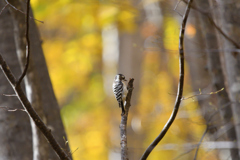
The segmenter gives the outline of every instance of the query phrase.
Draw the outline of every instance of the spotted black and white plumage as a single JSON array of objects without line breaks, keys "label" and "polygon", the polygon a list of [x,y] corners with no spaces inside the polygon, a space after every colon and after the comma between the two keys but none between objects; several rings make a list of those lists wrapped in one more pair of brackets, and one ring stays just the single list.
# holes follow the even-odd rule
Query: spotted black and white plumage
[{"label": "spotted black and white plumage", "polygon": [[113,88],[113,92],[119,104],[119,106],[122,110],[122,114],[125,114],[124,103],[124,102],[126,98],[127,93],[127,89],[125,84],[124,81],[128,81],[125,78],[125,76],[121,74],[117,74],[115,77],[112,87]]}]

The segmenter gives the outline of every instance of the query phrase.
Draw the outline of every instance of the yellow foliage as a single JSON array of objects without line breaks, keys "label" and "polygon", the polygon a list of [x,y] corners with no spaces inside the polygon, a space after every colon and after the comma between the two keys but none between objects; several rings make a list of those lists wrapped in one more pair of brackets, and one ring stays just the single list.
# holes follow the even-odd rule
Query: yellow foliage
[{"label": "yellow foliage", "polygon": [[165,30],[165,35],[164,39],[165,37],[164,46],[165,46],[167,50],[171,51],[172,50],[177,50],[178,48],[179,34],[179,30],[180,30],[177,22],[176,19],[175,19],[171,17],[167,17],[165,21],[164,20]]},{"label": "yellow foliage", "polygon": [[[110,25],[115,25],[118,29],[119,33],[124,32],[133,33],[141,30],[147,34],[138,33],[146,37],[153,34],[157,31],[158,27],[146,23],[141,26],[136,22],[140,15],[136,6],[132,6],[131,2],[126,0],[122,1],[103,1],[91,0],[87,1],[57,0],[50,1],[44,0],[32,0],[31,2],[36,19],[43,20],[44,24],[38,24],[43,38],[43,47],[47,63],[55,93],[59,102],[62,107],[61,113],[68,136],[70,146],[72,151],[76,150],[73,154],[74,160],[83,159],[108,159],[109,151],[116,148],[119,149],[119,139],[114,137],[119,137],[118,125],[120,118],[120,109],[116,107],[117,103],[113,97],[107,97],[103,87],[103,80],[102,69],[104,65],[102,59],[102,29]],[[154,138],[158,135],[171,114],[174,105],[176,88],[173,87],[178,77],[178,55],[173,53],[177,53],[178,43],[179,27],[177,22],[174,18],[166,17],[164,23],[164,32],[163,42],[168,55],[167,71],[160,68],[162,60],[160,51],[145,51],[142,66],[142,76],[138,95],[137,104],[131,108],[134,112],[130,112],[130,117],[137,115],[140,129],[145,138],[138,141],[143,141],[143,146],[130,146],[135,149],[146,148]],[[188,121],[184,118],[179,118],[173,125],[161,144],[174,143],[181,145],[191,138],[198,141],[205,126],[197,126],[189,121],[203,121],[199,114],[193,113],[198,106],[194,101],[191,105],[186,105],[181,108],[189,118]],[[148,160],[163,159],[174,159],[176,155],[182,151],[164,150],[155,150]],[[132,41],[133,47],[140,47],[144,44],[137,44]],[[191,92],[190,86],[187,86],[185,92]],[[197,135],[197,138],[188,136],[192,134]],[[131,118],[129,118],[129,127],[131,127]],[[154,0],[147,3],[157,2]]]}]

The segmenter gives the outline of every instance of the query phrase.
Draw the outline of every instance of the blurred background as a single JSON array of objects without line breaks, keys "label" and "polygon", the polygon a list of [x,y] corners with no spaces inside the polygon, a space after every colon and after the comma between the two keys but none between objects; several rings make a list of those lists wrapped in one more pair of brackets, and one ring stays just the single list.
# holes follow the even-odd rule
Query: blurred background
[{"label": "blurred background", "polygon": [[[134,1],[124,0],[120,1],[110,0],[90,0],[86,1],[78,0],[31,0],[32,8],[36,19],[44,21],[44,23],[37,23],[43,40],[42,44],[54,90],[61,108],[61,115],[68,137],[74,160],[104,159],[115,160],[120,159],[120,134],[119,129],[121,110],[112,92],[112,84],[115,74],[120,73],[125,75],[127,79],[134,78],[134,88],[128,122],[128,142],[129,160],[139,159],[145,150],[161,131],[168,119],[173,109],[176,95],[179,75],[179,61],[178,46],[180,25],[186,4],[182,2],[174,9],[178,2],[177,0],[162,0],[158,1],[152,0]],[[189,99],[182,101],[177,118],[164,138],[149,156],[149,160],[162,159],[193,159],[197,145],[206,129],[205,121],[199,108],[197,99],[194,97]],[[196,39],[197,35],[196,17],[192,11],[186,30],[185,43],[189,44],[186,50],[186,59],[194,63],[194,60],[201,61],[204,57],[201,52],[197,55],[189,53],[198,52],[195,46],[202,47]],[[193,81],[199,85],[193,89],[189,71],[190,64],[185,64],[185,68],[184,98],[199,93],[199,88],[206,93],[210,93],[209,86],[205,82],[205,78]],[[204,146],[198,152],[198,159],[218,159],[215,149]],[[207,99],[210,95],[205,95],[197,98]],[[211,106],[211,100],[204,101]],[[205,136],[204,141],[209,138]]]}]

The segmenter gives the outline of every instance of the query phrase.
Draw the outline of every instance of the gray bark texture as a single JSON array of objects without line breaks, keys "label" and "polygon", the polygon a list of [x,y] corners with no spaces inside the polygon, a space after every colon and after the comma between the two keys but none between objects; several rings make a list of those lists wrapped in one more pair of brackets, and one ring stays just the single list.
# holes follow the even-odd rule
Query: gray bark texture
[{"label": "gray bark texture", "polygon": [[[203,34],[199,25],[198,24],[200,23],[198,15],[192,9],[191,15],[189,19],[189,23],[195,25],[196,29],[196,33],[194,37],[185,36],[185,42],[186,54],[185,58],[189,66],[189,69],[193,90],[195,93],[193,94],[199,94],[199,90],[200,88],[203,93],[209,93],[212,91],[211,82],[211,78],[209,74],[209,72],[207,68],[207,58],[206,54],[204,50],[205,46],[203,42]],[[216,113],[213,117],[211,116],[214,111],[215,113],[215,106],[211,105],[213,104],[213,100],[210,95],[207,95],[203,96],[197,96],[198,104],[199,104],[202,115],[208,125],[210,125],[209,128],[208,132],[211,140],[215,140],[214,134],[215,134],[218,129],[220,125],[218,120],[220,117],[219,113]]]},{"label": "gray bark texture", "polygon": [[[8,160],[32,160],[32,144],[31,127],[29,122],[29,118],[26,112],[18,110],[14,112],[9,112],[3,108],[0,108],[0,119],[1,123],[0,128],[1,132],[0,133],[0,155],[1,159]],[[0,52],[4,58],[5,58],[15,75],[21,75],[20,65],[17,58],[14,40],[13,29],[13,25],[11,20],[11,16],[9,10],[5,9],[0,16]],[[0,72],[0,77],[1,81],[0,86],[0,107],[6,107],[13,109],[23,109],[22,105],[21,105],[16,96],[5,96],[2,94],[14,94],[12,88],[2,72]],[[0,8],[3,8],[5,4],[3,1],[0,1]]]},{"label": "gray bark texture", "polygon": [[[31,46],[30,54],[30,63],[28,71],[24,81],[27,87],[30,87],[31,93],[28,97],[32,105],[46,125],[47,125],[56,139],[63,148],[69,151],[69,147],[65,146],[65,142],[63,136],[67,140],[66,134],[64,130],[63,124],[61,120],[59,107],[56,98],[54,94],[47,67],[41,46],[42,42],[36,25],[34,20],[31,17],[29,23],[30,30],[29,30]],[[15,10],[8,6],[3,12],[0,18],[0,20],[3,20],[3,17],[8,20],[8,23],[13,22],[13,25],[7,27],[0,30],[1,31],[8,36],[8,34],[12,36],[13,43],[6,42],[7,39],[2,36],[0,37],[2,41],[1,45],[5,47],[9,45],[9,49],[11,46],[12,55],[6,53],[6,57],[3,49],[1,52],[8,63],[14,62],[18,64],[16,77],[18,78],[21,74],[20,70],[25,64],[26,59],[25,55],[26,51],[25,30],[25,15]],[[34,149],[39,151],[38,159],[42,160],[49,159],[58,159],[58,157],[54,151],[48,143],[40,131],[37,129],[37,135],[32,135],[29,120],[27,121],[29,133],[24,133],[27,131],[26,129],[20,132],[29,137],[30,141],[30,149],[24,149],[29,159],[32,159],[32,144],[31,140],[33,136],[39,140],[38,145]],[[9,2],[20,10],[25,12],[26,8],[26,4],[24,0],[10,0]],[[14,123],[24,123],[21,125],[26,125],[25,120],[24,122],[18,120]],[[1,0],[1,10],[5,4],[4,0]],[[18,103],[17,97],[13,103]],[[28,120],[29,119],[26,113],[23,112]],[[14,45],[13,33],[14,33],[15,44]],[[33,17],[32,11],[29,16]],[[8,17],[4,16],[3,13],[8,15]],[[6,32],[7,29],[12,31],[7,32]],[[6,79],[3,75],[2,79]],[[26,95],[28,95],[27,91],[26,89]],[[26,158],[19,158],[22,159],[28,159]],[[13,26],[15,31],[13,32]],[[19,114],[18,112],[13,114]]]},{"label": "gray bark texture", "polygon": [[[40,104],[42,104],[42,110],[45,117],[45,124],[51,129],[52,133],[59,144],[65,149],[69,151],[70,150],[68,146],[65,146],[65,142],[63,138],[64,136],[67,141],[67,136],[65,132],[63,124],[61,119],[60,110],[57,100],[55,96],[50,78],[48,71],[47,66],[41,45],[42,43],[37,27],[34,21],[30,21],[30,31],[31,51],[32,57],[31,61],[33,65],[35,75],[36,83],[35,81],[37,88],[38,86],[38,92],[40,95]],[[49,159],[56,159],[56,156],[57,157],[52,148],[49,148]]]},{"label": "gray bark texture", "polygon": [[[219,36],[219,43],[222,48],[221,57],[222,65],[224,76],[226,88],[229,96],[233,113],[233,119],[237,137],[238,147],[239,149],[240,147],[240,111],[240,55],[239,48],[231,42],[224,37],[220,35]],[[214,13],[217,18],[218,26],[222,26],[221,27],[224,33],[228,35],[233,40],[238,44],[240,44],[240,24],[239,20],[240,10],[240,4],[239,0],[231,0],[227,1],[223,0],[219,0],[221,1],[217,1],[217,6],[219,6],[218,10]]]},{"label": "gray bark texture", "polygon": [[[199,16],[200,16],[201,26],[201,31],[203,32],[206,49],[208,64],[207,62],[208,70],[209,72],[211,77],[212,85],[215,89],[216,90],[220,90],[223,88],[225,88],[223,71],[222,71],[219,52],[213,50],[219,48],[217,36],[215,28],[211,23],[208,18],[212,18],[211,13],[204,14],[200,13]],[[231,141],[236,141],[236,134],[235,129],[232,122],[232,111],[230,102],[226,89],[223,90],[216,95],[217,99],[217,103],[218,109],[221,115],[221,120],[223,120],[223,126],[227,125],[231,127],[228,130],[225,126],[226,132],[226,138]],[[204,10],[209,10],[210,8],[208,1],[201,0],[203,1],[196,1],[196,3],[199,9]],[[230,150],[231,154],[231,158],[234,159],[239,159],[238,150],[236,149],[232,149]]]},{"label": "gray bark texture", "polygon": [[[22,72],[23,70],[25,65],[26,57],[26,41],[25,32],[26,28],[25,21],[25,15],[23,14],[19,14],[19,11],[16,10],[12,8],[10,8],[10,12],[13,18],[14,30],[14,34],[16,47],[16,51],[18,56],[19,63],[20,61]],[[36,82],[35,75],[35,74],[32,61],[30,56],[30,60],[29,69],[25,78],[24,79],[26,90],[26,94],[29,100],[34,108],[41,118],[42,119],[46,119],[46,118],[43,113],[42,109],[42,105],[40,101],[40,95],[38,87]],[[47,151],[50,147],[45,139],[45,138],[40,131],[36,129],[36,127],[32,121],[31,125],[32,129],[32,135],[34,140],[33,142],[34,150],[33,148],[34,159],[36,158],[40,160],[43,160],[48,159],[49,156]],[[21,10],[24,10],[22,6],[20,1],[10,1],[12,0],[8,1],[17,8]],[[54,151],[51,153],[55,155]]]}]

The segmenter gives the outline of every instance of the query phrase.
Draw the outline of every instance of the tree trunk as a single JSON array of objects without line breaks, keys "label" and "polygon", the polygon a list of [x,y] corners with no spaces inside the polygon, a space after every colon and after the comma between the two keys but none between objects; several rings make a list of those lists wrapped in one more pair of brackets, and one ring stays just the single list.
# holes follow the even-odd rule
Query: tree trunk
[{"label": "tree trunk", "polygon": [[[47,68],[45,60],[41,46],[41,42],[37,27],[34,20],[30,17],[29,21],[30,49],[30,62],[28,71],[26,77],[24,78],[26,94],[29,100],[32,104],[34,108],[42,119],[52,132],[54,136],[64,150],[65,149],[69,151],[69,147],[65,146],[65,142],[63,136],[67,140],[66,134],[64,130],[60,115],[60,110],[55,96],[53,90]],[[13,18],[14,30],[14,34],[16,47],[15,54],[17,52],[20,63],[22,69],[25,64],[26,59],[26,55],[25,26],[25,15],[9,7]],[[58,157],[54,151],[50,146],[40,131],[38,130],[33,122],[31,122],[33,145],[33,158],[30,158],[35,160],[40,159],[40,160],[51,159],[58,159]],[[10,3],[20,10],[25,12],[26,8],[26,3],[22,0],[9,0]],[[32,11],[29,16],[33,17]],[[13,43],[11,47],[15,47]],[[19,76],[20,72],[16,75]]]},{"label": "tree trunk", "polygon": [[[70,152],[70,147],[65,145],[65,140],[68,141],[65,131],[61,118],[60,112],[60,108],[54,93],[52,85],[48,71],[47,66],[41,45],[42,43],[37,26],[36,27],[35,21],[31,20],[30,23],[30,35],[32,60],[34,76],[36,76],[36,82],[35,82],[38,89],[38,93],[40,94],[40,104],[42,104],[42,109],[43,113],[46,118],[45,121],[46,123],[52,131],[52,133],[57,141],[62,147],[64,149]],[[49,159],[56,159],[56,155],[52,148],[48,149],[49,155]],[[64,141],[63,137],[66,137]],[[33,17],[32,13],[31,16]],[[71,157],[71,155],[68,156]]]},{"label": "tree trunk", "polygon": [[[212,86],[214,86],[216,90],[220,90],[223,88],[226,88],[224,82],[224,77],[222,69],[220,63],[221,65],[220,59],[219,52],[214,51],[219,48],[218,43],[216,32],[214,27],[209,20],[209,18],[213,18],[212,17],[210,13],[205,14],[201,13],[200,12],[201,30],[203,32],[205,45],[206,45],[207,52],[208,66],[208,70],[211,76],[212,82]],[[217,103],[218,109],[220,112],[224,125],[228,125],[232,128],[228,129],[225,126],[226,132],[226,136],[228,140],[232,141],[236,141],[236,136],[235,129],[232,123],[232,111],[230,102],[226,89],[223,90],[216,95],[217,97]],[[202,1],[196,1],[197,6],[202,10],[209,10],[210,8],[208,1]],[[239,159],[238,153],[238,149],[232,149],[230,150],[232,159]]]},{"label": "tree trunk", "polygon": [[[0,119],[1,123],[0,128],[1,132],[0,133],[0,155],[1,159],[8,160],[14,159],[15,160],[32,160],[32,146],[31,127],[29,122],[29,118],[26,112],[18,110],[15,112],[9,112],[2,108],[1,108],[0,113]],[[0,35],[1,33],[0,40],[0,52],[7,62],[15,75],[21,75],[20,65],[17,58],[15,46],[14,42],[13,27],[9,10],[5,9],[0,16]],[[5,96],[1,94],[14,94],[13,90],[3,73],[1,71],[0,76],[1,81],[0,86],[0,107],[4,107],[8,107],[12,109],[23,109],[23,108],[16,96]],[[4,1],[0,1],[0,8],[2,9],[5,5]]]},{"label": "tree trunk", "polygon": [[[240,111],[240,58],[239,47],[238,47],[221,35],[219,35],[220,38],[219,43],[221,46],[223,51],[221,53],[222,69],[223,67],[226,88],[231,102],[231,105],[233,113],[233,119],[237,137],[238,147],[239,149],[240,147]],[[215,13],[215,16],[218,15],[219,21],[218,27],[220,25],[224,33],[230,37],[238,44],[240,44],[240,24],[239,20],[240,8],[240,2],[237,0],[226,1],[225,0],[221,0],[217,1],[217,6],[219,6],[219,10],[217,11],[221,14]]]}]

